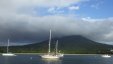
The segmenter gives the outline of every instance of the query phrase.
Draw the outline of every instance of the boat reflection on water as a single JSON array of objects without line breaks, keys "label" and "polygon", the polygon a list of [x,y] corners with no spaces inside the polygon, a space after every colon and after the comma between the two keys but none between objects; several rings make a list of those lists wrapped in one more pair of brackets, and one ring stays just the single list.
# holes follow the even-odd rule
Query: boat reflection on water
[{"label": "boat reflection on water", "polygon": [[60,59],[43,59],[41,60],[45,63],[43,64],[62,64],[62,60]]}]

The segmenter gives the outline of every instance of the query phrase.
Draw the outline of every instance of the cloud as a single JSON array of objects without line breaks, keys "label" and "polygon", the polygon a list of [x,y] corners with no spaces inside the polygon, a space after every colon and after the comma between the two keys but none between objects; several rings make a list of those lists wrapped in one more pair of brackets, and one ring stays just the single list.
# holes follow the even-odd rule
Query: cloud
[{"label": "cloud", "polygon": [[[49,35],[49,30],[51,27],[52,31],[52,37],[56,37],[72,35],[82,35],[91,39],[95,41],[104,42],[104,43],[109,42],[113,42],[113,30],[112,32],[113,28],[113,23],[112,18],[107,18],[102,21],[97,21],[93,22],[87,21],[80,19],[76,19],[76,17],[72,16],[56,15],[53,16],[53,15],[39,17],[19,14],[16,14],[12,15],[9,14],[5,16],[3,18],[3,16],[1,17],[0,15],[0,40],[3,41],[7,40],[9,37],[12,41],[13,42],[22,42],[24,43],[40,41],[47,39],[48,39]],[[113,44],[113,43],[109,43],[109,44]]]},{"label": "cloud", "polygon": [[80,18],[84,21],[88,21],[91,22],[102,21],[107,20],[105,19],[93,19],[90,17],[89,17]]},{"label": "cloud", "polygon": [[69,10],[79,10],[79,6],[71,6],[70,8],[69,6]]},{"label": "cloud", "polygon": [[50,9],[49,7],[48,12],[53,12],[51,13],[55,12],[55,8],[53,7],[51,8]]},{"label": "cloud", "polygon": [[48,13],[56,15],[59,14],[63,14],[64,12],[64,10],[59,9],[61,8],[56,7],[52,7],[48,9]]},{"label": "cloud", "polygon": [[[59,10],[59,9],[70,6],[71,5],[76,4],[80,2],[82,2],[82,0],[7,0],[9,1],[5,0],[0,0],[0,10],[1,14],[5,15],[3,14],[5,13],[9,13],[7,14],[12,13],[27,14],[33,15],[37,15],[41,13],[41,14],[45,14],[43,13],[47,14],[51,13],[50,12],[58,14],[59,13],[63,13],[64,11],[63,10]],[[45,8],[45,12],[43,11],[44,9],[43,8]],[[50,10],[53,8],[54,8],[54,10]],[[48,12],[49,10],[49,13],[44,13],[47,12]],[[39,9],[41,9],[42,7],[42,10]]]},{"label": "cloud", "polygon": [[99,9],[101,5],[105,4],[103,3],[105,2],[101,1],[96,0],[95,2],[97,3],[91,5],[92,9],[93,8]]},{"label": "cloud", "polygon": [[8,7],[6,6],[10,7],[14,7],[27,6],[39,6],[44,7],[42,6],[46,7],[44,6],[50,7],[54,6],[58,7],[62,7],[69,6],[71,4],[77,3],[81,1],[82,0],[9,0],[11,1],[4,0],[0,0],[0,4],[4,6],[4,7]]}]

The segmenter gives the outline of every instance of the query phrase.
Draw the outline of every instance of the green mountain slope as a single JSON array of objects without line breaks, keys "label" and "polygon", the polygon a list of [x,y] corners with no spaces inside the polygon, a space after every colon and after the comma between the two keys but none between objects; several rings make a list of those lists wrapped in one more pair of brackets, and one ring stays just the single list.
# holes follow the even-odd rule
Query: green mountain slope
[{"label": "green mountain slope", "polygon": [[[66,36],[68,37],[56,38],[52,39],[51,45],[52,51],[54,51],[54,47],[55,47],[56,40],[59,40],[58,48],[61,52],[66,53],[75,53],[86,54],[101,53],[112,53],[108,51],[111,49],[113,49],[113,46],[112,45],[108,45],[95,42],[84,37],[80,36]],[[36,52],[41,53],[46,53],[48,49],[48,40],[38,43],[28,45],[20,46],[10,47],[10,51],[13,52],[31,52],[38,53]],[[6,52],[4,50],[1,51]]]}]

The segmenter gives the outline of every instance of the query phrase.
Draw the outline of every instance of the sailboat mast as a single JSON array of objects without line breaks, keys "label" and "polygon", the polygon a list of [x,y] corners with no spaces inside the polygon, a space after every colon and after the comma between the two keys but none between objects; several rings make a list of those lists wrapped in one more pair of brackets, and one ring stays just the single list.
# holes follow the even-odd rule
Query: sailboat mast
[{"label": "sailboat mast", "polygon": [[48,46],[49,45],[48,53],[52,52],[51,51],[51,45],[50,47],[51,41],[51,30],[50,28],[50,31],[49,42]]},{"label": "sailboat mast", "polygon": [[7,54],[9,51],[9,38],[8,40],[7,49]]},{"label": "sailboat mast", "polygon": [[56,42],[56,55],[58,52],[58,39]]}]

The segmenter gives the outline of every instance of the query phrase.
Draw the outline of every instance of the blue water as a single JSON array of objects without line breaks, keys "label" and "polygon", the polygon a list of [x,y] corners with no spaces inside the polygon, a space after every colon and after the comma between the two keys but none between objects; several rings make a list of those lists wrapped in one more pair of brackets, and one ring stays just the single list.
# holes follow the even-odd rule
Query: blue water
[{"label": "blue water", "polygon": [[35,54],[25,54],[27,55],[23,54],[19,54],[19,55],[11,57],[5,57],[1,55],[0,56],[0,64],[113,64],[113,56],[110,58],[104,58],[99,55],[66,55],[62,58],[58,60],[52,60],[42,59],[39,55]]}]

